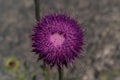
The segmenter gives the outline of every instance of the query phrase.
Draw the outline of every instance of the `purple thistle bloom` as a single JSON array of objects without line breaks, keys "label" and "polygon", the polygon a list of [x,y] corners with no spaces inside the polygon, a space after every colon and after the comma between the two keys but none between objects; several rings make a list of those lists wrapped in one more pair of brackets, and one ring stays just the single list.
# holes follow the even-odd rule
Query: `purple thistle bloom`
[{"label": "purple thistle bloom", "polygon": [[50,65],[51,67],[55,65],[62,67],[63,65],[67,66],[69,63],[73,63],[74,59],[80,55],[83,49],[82,50],[83,43],[84,45],[84,40],[83,29],[81,29],[81,26],[73,19],[65,15],[61,14],[53,14],[43,17],[42,19],[33,29],[34,32],[32,36],[33,44],[32,43],[33,51],[34,52],[39,55],[39,56],[38,60],[42,59],[45,63]]}]

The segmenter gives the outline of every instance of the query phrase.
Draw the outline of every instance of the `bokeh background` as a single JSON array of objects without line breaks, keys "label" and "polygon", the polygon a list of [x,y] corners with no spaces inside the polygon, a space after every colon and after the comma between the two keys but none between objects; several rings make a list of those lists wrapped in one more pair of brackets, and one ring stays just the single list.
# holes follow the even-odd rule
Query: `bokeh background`
[{"label": "bokeh background", "polygon": [[[40,15],[42,16],[51,13],[66,13],[71,16],[77,19],[79,23],[86,30],[85,34],[86,40],[86,44],[84,49],[83,56],[76,60],[75,64],[71,67],[67,68],[64,69],[64,72],[65,80],[120,80],[120,0],[40,0]],[[35,24],[36,20],[35,21],[34,8],[35,8],[34,4],[34,0],[0,0],[0,80],[32,80],[34,76],[37,80],[44,80],[44,75],[43,77],[41,66],[40,68],[41,62],[36,62],[38,56],[31,52],[31,43],[30,36],[32,32],[32,28]],[[15,69],[16,72],[9,72],[7,66],[6,68],[7,63],[7,59],[9,63],[9,61],[14,58],[12,57],[16,58],[16,59],[12,61],[19,65],[19,70]],[[54,67],[50,72],[51,76],[51,80],[57,80],[56,76],[57,71]],[[12,63],[11,63],[11,65],[16,65]]]}]

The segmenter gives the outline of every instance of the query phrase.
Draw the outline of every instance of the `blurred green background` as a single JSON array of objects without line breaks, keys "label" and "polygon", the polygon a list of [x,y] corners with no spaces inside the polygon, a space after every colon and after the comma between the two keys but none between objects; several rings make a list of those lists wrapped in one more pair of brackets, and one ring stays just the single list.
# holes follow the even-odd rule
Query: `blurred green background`
[{"label": "blurred green background", "polygon": [[[66,13],[71,16],[77,19],[78,21],[81,25],[86,30],[85,34],[86,40],[86,44],[84,49],[83,56],[80,57],[82,58],[76,59],[75,65],[74,63],[72,67],[66,68],[64,70],[64,74],[65,80],[120,80],[120,0],[40,0],[40,16],[46,15],[50,13]],[[43,72],[41,68],[40,69],[41,62],[37,62],[37,55],[31,52],[31,43],[30,36],[32,33],[32,28],[35,24],[36,20],[35,21],[34,8],[35,8],[33,0],[0,0],[0,80],[36,80],[44,80]],[[55,67],[50,72],[51,76],[51,80],[57,80],[56,76],[57,71]]]}]

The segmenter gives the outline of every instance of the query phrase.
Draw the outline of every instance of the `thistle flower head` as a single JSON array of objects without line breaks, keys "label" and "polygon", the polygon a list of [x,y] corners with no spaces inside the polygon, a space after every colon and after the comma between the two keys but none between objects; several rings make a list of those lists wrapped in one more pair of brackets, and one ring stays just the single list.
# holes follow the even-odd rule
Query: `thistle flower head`
[{"label": "thistle flower head", "polygon": [[32,43],[33,51],[34,52],[39,55],[39,56],[38,60],[42,59],[43,61],[51,66],[57,65],[62,67],[63,65],[67,66],[68,64],[73,62],[75,58],[76,57],[80,55],[82,50],[82,47],[84,43],[84,39],[83,30],[79,24],[78,24],[76,20],[73,19],[68,16],[61,14],[50,14],[52,15],[48,15],[44,17],[43,17],[41,21],[37,23],[36,27],[33,28],[34,33],[33,33],[32,37],[33,45]]}]

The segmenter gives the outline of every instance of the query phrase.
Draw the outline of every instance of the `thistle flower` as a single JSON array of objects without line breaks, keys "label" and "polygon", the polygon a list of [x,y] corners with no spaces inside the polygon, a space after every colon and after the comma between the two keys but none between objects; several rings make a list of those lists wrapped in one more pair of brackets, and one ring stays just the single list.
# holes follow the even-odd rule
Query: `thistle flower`
[{"label": "thistle flower", "polygon": [[77,57],[81,54],[83,43],[84,45],[84,39],[83,30],[79,24],[78,24],[76,20],[73,19],[68,16],[61,14],[52,14],[50,15],[44,16],[41,21],[40,20],[34,28],[33,29],[33,33],[32,38],[33,44],[32,42],[33,52],[34,52],[39,55],[38,61],[39,60],[43,60],[45,63],[50,65],[51,67],[56,65],[62,67],[64,65],[66,66],[74,61],[75,57]]}]

